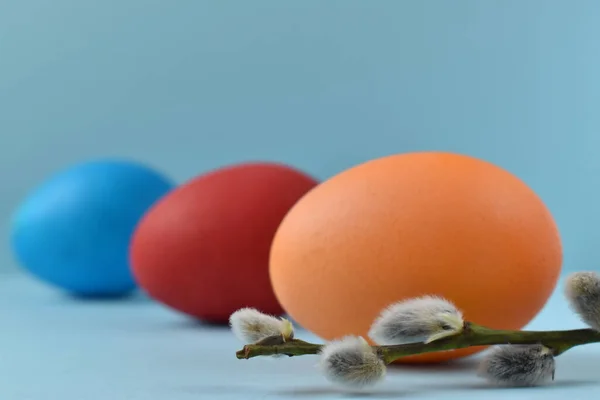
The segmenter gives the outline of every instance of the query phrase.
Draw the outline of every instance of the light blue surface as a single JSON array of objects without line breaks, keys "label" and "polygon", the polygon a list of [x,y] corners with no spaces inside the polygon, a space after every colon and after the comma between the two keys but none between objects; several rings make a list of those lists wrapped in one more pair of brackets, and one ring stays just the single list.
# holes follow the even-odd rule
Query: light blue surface
[{"label": "light blue surface", "polygon": [[[124,301],[102,301],[82,302],[67,298],[21,275],[13,275],[0,281],[0,312],[2,316],[0,370],[1,381],[0,392],[2,399],[19,400],[197,400],[330,399],[348,396],[325,380],[315,368],[316,356],[306,356],[293,358],[236,360],[234,352],[242,347],[228,330],[198,325],[165,309],[159,305],[141,298]],[[435,367],[413,367],[393,368],[386,381],[365,398],[467,399],[501,399],[546,400],[595,398],[600,396],[600,345],[588,345],[568,351],[557,359],[556,381],[547,387],[528,389],[495,389],[480,380],[473,371],[476,365],[473,360]],[[569,329],[583,326],[568,309],[559,289],[546,308],[531,325],[531,329]],[[310,340],[318,340],[300,330],[298,337]]]},{"label": "light blue surface", "polygon": [[[565,242],[566,268],[600,268],[600,184],[597,179],[600,166],[600,77],[600,1],[596,0],[451,0],[65,0],[0,1],[0,172],[2,180],[0,223],[7,219],[26,193],[50,173],[69,164],[97,156],[127,156],[151,163],[180,181],[212,168],[253,158],[288,162],[322,179],[359,162],[390,153],[429,149],[458,151],[485,158],[518,174],[543,197],[558,221]],[[0,251],[0,269],[10,265],[10,258]],[[5,242],[6,229],[0,229],[0,244]]]}]

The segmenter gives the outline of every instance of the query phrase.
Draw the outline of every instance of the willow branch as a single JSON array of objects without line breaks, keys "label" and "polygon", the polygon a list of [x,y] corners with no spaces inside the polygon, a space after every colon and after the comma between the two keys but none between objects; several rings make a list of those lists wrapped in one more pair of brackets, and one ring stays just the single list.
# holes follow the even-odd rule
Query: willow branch
[{"label": "willow branch", "polygon": [[[600,332],[590,329],[565,330],[561,331],[536,331],[496,330],[484,327],[470,322],[466,322],[462,333],[426,344],[422,343],[414,343],[398,345],[380,346],[373,346],[381,356],[384,361],[388,364],[406,356],[465,348],[469,347],[510,344],[515,345],[542,344],[551,349],[555,357],[576,346],[600,342]],[[310,343],[297,339],[293,339],[285,342],[277,337],[273,337],[261,343],[247,345],[235,354],[238,359],[248,359],[259,356],[265,356],[284,355],[289,356],[314,355],[318,354],[323,345]]]}]

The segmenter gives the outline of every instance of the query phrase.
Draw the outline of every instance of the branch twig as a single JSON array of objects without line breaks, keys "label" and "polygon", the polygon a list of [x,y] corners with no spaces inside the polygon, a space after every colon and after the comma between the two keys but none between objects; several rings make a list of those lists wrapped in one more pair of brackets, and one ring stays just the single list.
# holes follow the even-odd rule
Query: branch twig
[{"label": "branch twig", "polygon": [[[478,346],[511,344],[513,345],[542,344],[551,349],[554,355],[557,356],[576,346],[600,342],[600,332],[590,329],[565,330],[561,331],[526,331],[496,330],[484,327],[467,321],[462,333],[429,343],[414,343],[398,345],[380,346],[373,346],[381,356],[384,362],[388,364],[406,356]],[[264,341],[254,344],[247,345],[235,354],[238,359],[248,359],[261,356],[285,355],[290,356],[314,355],[318,354],[323,345],[310,343],[297,339],[293,339],[285,342],[278,337],[271,337]]]}]

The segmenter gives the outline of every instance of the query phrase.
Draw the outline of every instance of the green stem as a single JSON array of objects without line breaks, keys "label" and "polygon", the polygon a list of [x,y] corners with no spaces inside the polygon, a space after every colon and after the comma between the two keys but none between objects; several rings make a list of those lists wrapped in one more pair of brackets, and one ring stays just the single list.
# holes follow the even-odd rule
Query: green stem
[{"label": "green stem", "polygon": [[[589,329],[584,329],[557,331],[534,331],[500,330],[492,329],[467,322],[461,334],[444,338],[427,344],[421,343],[415,343],[385,346],[374,346],[385,362],[390,363],[406,356],[478,346],[483,346],[509,344],[542,344],[552,349],[555,357],[576,346],[600,342],[600,332]],[[313,355],[318,354],[323,345],[310,343],[297,339],[280,344],[269,345],[265,344],[253,344],[247,345],[235,354],[238,359],[247,359],[259,356],[285,355],[290,356]]]},{"label": "green stem", "polygon": [[313,355],[318,354],[323,345],[310,343],[298,339],[294,339],[283,344],[277,345],[271,345],[253,344],[244,346],[244,348],[236,353],[236,357],[239,359],[247,359],[259,356],[268,356],[281,355],[292,356]]}]

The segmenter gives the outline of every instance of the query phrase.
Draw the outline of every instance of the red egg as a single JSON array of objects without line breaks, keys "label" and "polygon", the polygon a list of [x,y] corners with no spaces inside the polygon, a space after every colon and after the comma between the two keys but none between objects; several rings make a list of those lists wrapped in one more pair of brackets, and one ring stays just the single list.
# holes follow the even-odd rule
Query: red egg
[{"label": "red egg", "polygon": [[130,256],[133,273],[139,285],[151,297],[175,310],[202,320],[215,323],[226,323],[233,312],[242,307],[254,307],[264,312],[279,315],[283,310],[274,294],[269,277],[269,252],[276,230],[286,214],[299,199],[318,183],[315,179],[293,168],[280,164],[264,162],[239,164],[219,169],[197,177],[173,190],[154,205],[140,221],[132,238]]}]

